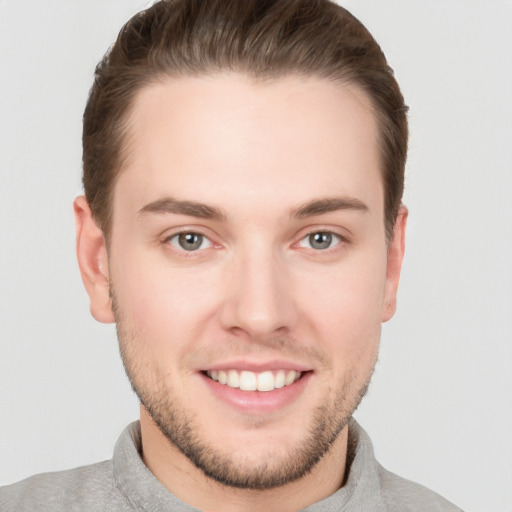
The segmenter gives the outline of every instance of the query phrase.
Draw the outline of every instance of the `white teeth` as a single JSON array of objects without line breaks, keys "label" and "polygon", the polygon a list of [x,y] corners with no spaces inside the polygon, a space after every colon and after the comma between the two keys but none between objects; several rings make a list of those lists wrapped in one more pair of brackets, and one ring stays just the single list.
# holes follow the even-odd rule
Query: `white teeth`
[{"label": "white teeth", "polygon": [[257,377],[255,373],[247,371],[242,371],[240,374],[240,389],[247,391],[255,391],[257,388]]},{"label": "white teeth", "polygon": [[279,370],[276,374],[274,384],[275,388],[281,388],[285,386],[285,373],[283,370]]},{"label": "white teeth", "polygon": [[213,380],[233,388],[239,388],[245,391],[258,391],[262,392],[271,391],[290,385],[300,378],[302,372],[291,370],[266,371],[259,373],[248,371],[239,371],[232,369],[227,371],[219,370],[207,371],[207,375]]},{"label": "white teeth", "polygon": [[229,370],[227,374],[227,385],[230,387],[234,388],[238,388],[239,386],[239,375],[237,371],[235,370]]},{"label": "white teeth", "polygon": [[296,373],[295,371],[290,371],[286,374],[285,381],[285,385],[289,385],[293,383],[295,381]]},{"label": "white teeth", "polygon": [[258,391],[272,391],[275,387],[275,381],[274,376],[271,371],[267,371],[257,375],[257,387]]}]

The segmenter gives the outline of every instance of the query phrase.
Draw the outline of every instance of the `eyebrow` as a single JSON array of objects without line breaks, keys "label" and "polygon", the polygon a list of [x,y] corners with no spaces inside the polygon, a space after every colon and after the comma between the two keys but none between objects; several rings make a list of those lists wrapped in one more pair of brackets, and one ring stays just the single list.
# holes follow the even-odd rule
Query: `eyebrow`
[{"label": "eyebrow", "polygon": [[[138,214],[142,215],[150,213],[159,214],[180,214],[205,219],[224,221],[228,217],[222,209],[198,202],[178,199],[167,197],[148,203],[139,210]],[[312,200],[290,211],[290,217],[301,218],[306,218],[341,210],[352,210],[365,212],[369,210],[366,204],[359,199],[348,197],[335,197]]]},{"label": "eyebrow", "polygon": [[367,205],[359,199],[350,197],[333,197],[314,200],[308,202],[291,211],[289,216],[299,218],[306,218],[341,210],[352,210],[364,212],[370,211]]},{"label": "eyebrow", "polygon": [[168,213],[185,215],[205,219],[219,220],[219,221],[227,219],[224,211],[218,208],[194,201],[182,201],[170,197],[166,197],[149,203],[142,207],[137,214],[141,215],[151,213],[160,214],[164,214]]}]

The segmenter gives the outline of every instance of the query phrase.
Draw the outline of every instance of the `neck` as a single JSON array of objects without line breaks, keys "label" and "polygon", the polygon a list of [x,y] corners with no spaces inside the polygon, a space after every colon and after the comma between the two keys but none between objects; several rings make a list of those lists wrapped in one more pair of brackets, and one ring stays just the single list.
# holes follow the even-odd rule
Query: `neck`
[{"label": "neck", "polygon": [[202,510],[229,512],[254,512],[261,511],[270,512],[277,511],[282,512],[298,510],[323,499],[334,493],[342,486],[345,475],[345,466],[347,454],[348,427],[344,428],[329,451],[309,473],[300,479],[286,485],[266,490],[256,490],[238,489],[220,484],[206,476],[165,437],[145,409],[141,405],[141,428],[143,461],[156,478],[172,493],[186,503]]}]

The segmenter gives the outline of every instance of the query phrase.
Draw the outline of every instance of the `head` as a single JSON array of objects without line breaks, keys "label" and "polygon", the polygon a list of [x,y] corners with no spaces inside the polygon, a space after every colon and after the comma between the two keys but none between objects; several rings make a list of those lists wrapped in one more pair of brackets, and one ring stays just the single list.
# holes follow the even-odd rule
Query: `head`
[{"label": "head", "polygon": [[121,30],[116,42],[96,68],[95,79],[84,114],[83,147],[83,180],[86,197],[96,220],[108,238],[111,229],[112,195],[117,177],[129,155],[130,143],[127,126],[127,119],[138,92],[146,86],[170,77],[191,76],[206,76],[220,72],[233,71],[261,80],[297,75],[319,77],[338,83],[352,84],[367,94],[378,124],[382,177],[385,195],[385,227],[387,235],[391,236],[403,193],[408,134],[406,107],[398,85],[380,47],[363,25],[345,9],[328,0],[208,0],[164,0],[141,12],[128,21]]},{"label": "head", "polygon": [[400,208],[408,128],[402,96],[378,45],[362,25],[345,10],[327,1],[176,0],[160,2],[131,19],[99,66],[84,117],[84,181],[86,197],[76,201],[79,262],[94,316],[102,322],[116,321],[122,357],[131,382],[142,403],[142,427],[162,435],[180,460],[224,485],[253,489],[270,489],[301,479],[329,460],[329,454],[339,448],[348,421],[366,390],[377,358],[381,324],[393,315],[404,244],[405,210]]}]

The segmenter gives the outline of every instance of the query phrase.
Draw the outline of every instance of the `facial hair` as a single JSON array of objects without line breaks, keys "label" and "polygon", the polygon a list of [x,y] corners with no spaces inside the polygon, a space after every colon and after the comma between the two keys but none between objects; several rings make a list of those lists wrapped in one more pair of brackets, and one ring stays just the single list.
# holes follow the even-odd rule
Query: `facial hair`
[{"label": "facial hair", "polygon": [[186,406],[186,397],[180,396],[165,386],[164,380],[137,347],[143,346],[136,331],[129,327],[111,289],[111,295],[121,356],[125,370],[135,393],[164,436],[204,474],[220,484],[238,489],[266,490],[282,486],[300,479],[309,473],[329,451],[367,391],[373,369],[373,365],[367,378],[362,383],[350,375],[344,375],[342,381],[337,383],[330,395],[312,411],[310,423],[299,443],[285,454],[264,453],[259,462],[240,460],[240,453],[236,462],[228,446],[213,446],[206,441],[197,419],[198,412]]}]

